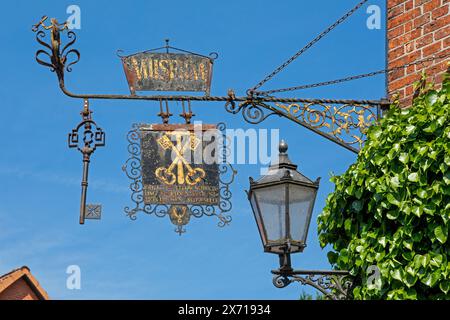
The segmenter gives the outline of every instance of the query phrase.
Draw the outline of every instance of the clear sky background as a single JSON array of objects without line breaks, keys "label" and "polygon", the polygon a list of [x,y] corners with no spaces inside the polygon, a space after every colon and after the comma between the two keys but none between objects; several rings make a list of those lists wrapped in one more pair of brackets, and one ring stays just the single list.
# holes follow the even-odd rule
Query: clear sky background
[{"label": "clear sky background", "polygon": [[[131,204],[128,180],[120,168],[128,157],[126,134],[134,122],[158,123],[158,102],[91,101],[94,118],[107,134],[107,147],[98,149],[92,158],[88,202],[100,202],[104,205],[102,221],[87,221],[83,227],[78,224],[81,169],[82,162],[80,152],[67,148],[67,134],[80,120],[81,101],[64,96],[58,88],[55,74],[35,62],[34,55],[39,47],[30,28],[43,14],[65,21],[67,5],[75,4],[81,7],[81,27],[75,47],[81,51],[81,60],[66,77],[66,85],[76,93],[128,93],[128,88],[116,50],[123,49],[129,53],[162,46],[165,38],[170,38],[173,46],[204,54],[214,51],[220,53],[213,70],[212,95],[225,95],[229,87],[239,96],[356,4],[357,0],[283,1],[9,1],[2,4],[3,26],[0,30],[2,46],[0,53],[2,64],[0,94],[1,99],[0,134],[0,274],[26,264],[53,299],[297,299],[302,290],[312,291],[295,283],[281,290],[273,286],[270,270],[278,267],[278,256],[263,253],[258,233],[244,190],[248,188],[248,176],[259,176],[260,165],[237,165],[238,175],[233,188],[233,220],[230,226],[219,229],[215,218],[194,219],[180,238],[168,219],[140,214],[135,222],[125,216],[123,208]],[[290,157],[309,178],[322,177],[305,253],[293,256],[293,267],[300,269],[329,269],[326,254],[318,245],[316,219],[333,187],[329,180],[330,172],[342,174],[355,159],[354,154],[284,119],[272,118],[256,126],[245,123],[240,116],[226,113],[222,102],[197,102],[192,105],[197,118],[207,123],[225,122],[229,128],[279,128],[281,137],[288,141]],[[269,89],[332,79],[385,68],[385,44],[384,13],[381,30],[368,30],[366,8],[371,4],[379,5],[384,12],[384,0],[371,0],[358,12],[303,55],[263,88]],[[384,76],[349,83],[297,92],[295,96],[307,98],[333,98],[378,99],[385,96]],[[82,290],[68,290],[66,268],[74,264],[81,267]]]}]

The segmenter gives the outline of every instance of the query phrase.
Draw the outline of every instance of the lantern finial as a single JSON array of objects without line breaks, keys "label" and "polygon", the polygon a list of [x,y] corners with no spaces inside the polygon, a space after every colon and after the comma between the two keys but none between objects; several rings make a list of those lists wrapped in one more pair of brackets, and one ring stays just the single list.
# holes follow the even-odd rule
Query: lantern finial
[{"label": "lantern finial", "polygon": [[286,154],[286,153],[288,149],[288,145],[285,141],[285,140],[282,139],[279,144],[279,150],[280,154]]}]

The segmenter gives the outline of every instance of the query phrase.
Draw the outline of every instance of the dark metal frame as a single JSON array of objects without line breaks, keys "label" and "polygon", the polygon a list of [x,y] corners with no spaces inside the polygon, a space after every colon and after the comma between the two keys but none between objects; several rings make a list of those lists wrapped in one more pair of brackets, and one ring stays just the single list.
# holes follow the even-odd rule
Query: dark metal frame
[{"label": "dark metal frame", "polygon": [[[142,212],[148,214],[153,214],[158,217],[164,217],[169,214],[170,206],[161,204],[148,204],[144,203],[142,174],[141,151],[141,146],[140,142],[141,138],[140,130],[141,124],[134,124],[128,133],[127,138],[129,143],[128,147],[129,157],[122,168],[126,175],[131,181],[130,186],[132,203],[134,202],[133,206],[128,206],[124,208],[126,215],[132,220],[136,220],[137,213]],[[215,216],[219,219],[218,226],[223,227],[229,224],[233,220],[229,213],[232,208],[231,198],[232,194],[230,187],[234,180],[237,171],[226,160],[229,152],[226,140],[223,140],[222,159],[219,163],[219,190],[220,200],[218,205],[188,205],[189,215],[198,218],[205,216]],[[184,227],[189,220],[184,220],[179,222],[175,221],[176,227],[175,231],[181,235],[186,231]],[[225,132],[226,128],[224,123],[221,123],[216,126],[221,132],[223,139],[226,139]]]},{"label": "dark metal frame", "polygon": [[[279,180],[281,181],[267,183],[263,183],[259,184],[250,177],[250,187],[248,193],[248,199],[250,200],[252,194],[255,190],[273,186],[283,186],[285,190],[285,195],[286,203],[285,205],[286,221],[285,223],[286,233],[289,233],[290,226],[289,217],[289,203],[290,185],[295,185],[308,187],[315,188],[314,203],[316,198],[319,186],[318,186],[320,179],[316,180],[312,185],[292,180],[292,178],[288,177],[284,177]],[[278,253],[273,251],[272,247],[283,247],[286,243],[271,243],[267,238],[267,232],[265,227],[263,235],[260,232],[261,239],[263,240],[265,252],[272,253]],[[298,252],[302,252],[305,247],[307,243],[295,243],[295,246],[300,248]],[[260,206],[258,200],[256,200],[256,205],[258,208],[257,214],[261,217],[261,213]],[[305,227],[305,242],[308,234],[309,222]],[[312,215],[313,208],[311,208],[311,212],[308,214]],[[293,242],[288,245],[292,246]]]}]

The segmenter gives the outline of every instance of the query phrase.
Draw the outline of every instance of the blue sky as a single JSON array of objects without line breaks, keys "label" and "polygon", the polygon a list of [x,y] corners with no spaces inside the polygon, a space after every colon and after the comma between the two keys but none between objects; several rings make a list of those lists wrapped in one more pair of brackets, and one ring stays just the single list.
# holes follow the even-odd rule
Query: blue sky
[{"label": "blue sky", "polygon": [[[278,256],[263,253],[257,229],[244,191],[248,186],[248,176],[259,176],[260,165],[237,165],[238,175],[233,188],[233,223],[225,228],[218,228],[214,218],[195,219],[188,226],[188,232],[179,238],[168,220],[140,214],[136,221],[128,220],[122,209],[130,203],[129,181],[120,169],[127,158],[126,134],[134,122],[158,123],[158,102],[91,101],[94,118],[107,133],[107,147],[98,149],[92,159],[88,200],[104,204],[102,221],[89,221],[83,226],[78,225],[78,216],[81,172],[81,154],[67,147],[67,134],[80,120],[81,101],[64,96],[58,89],[55,75],[35,62],[34,54],[38,47],[30,28],[43,14],[65,20],[67,5],[76,4],[81,8],[81,27],[75,47],[81,51],[81,60],[67,76],[66,84],[72,91],[96,93],[129,93],[116,50],[122,49],[129,53],[162,46],[165,38],[170,38],[173,46],[201,53],[218,52],[211,90],[213,95],[226,95],[227,89],[232,87],[239,96],[358,2],[356,1],[126,1],[16,1],[3,4],[2,46],[0,53],[2,64],[0,94],[2,98],[0,176],[0,274],[26,264],[53,299],[296,299],[302,290],[311,291],[295,284],[281,290],[272,285],[270,270],[277,267]],[[333,187],[329,180],[330,172],[341,173],[356,159],[354,154],[284,119],[272,118],[256,126],[247,125],[240,116],[227,114],[221,102],[192,103],[196,118],[206,123],[225,121],[229,128],[276,128],[288,143],[290,157],[309,178],[322,177],[307,246],[304,252],[293,257],[293,267],[300,269],[328,269],[326,251],[318,246],[316,219]],[[384,1],[372,0],[358,12],[303,55],[263,88],[270,89],[337,78],[384,68],[385,58],[384,19],[380,30],[368,30],[366,7],[371,4],[379,5],[384,13]],[[295,96],[307,98],[335,98],[378,99],[384,97],[384,76],[354,82],[297,92]],[[67,290],[66,285],[66,267],[74,264],[81,267],[82,290]]]}]

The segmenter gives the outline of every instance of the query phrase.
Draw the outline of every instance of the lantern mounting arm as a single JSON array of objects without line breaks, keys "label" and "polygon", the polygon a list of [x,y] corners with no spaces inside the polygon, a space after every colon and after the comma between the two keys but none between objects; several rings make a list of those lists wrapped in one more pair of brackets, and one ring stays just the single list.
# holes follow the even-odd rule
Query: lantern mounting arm
[{"label": "lantern mounting arm", "polygon": [[[70,97],[86,100],[93,99],[136,100],[159,101],[225,101],[225,110],[233,114],[242,113],[244,120],[251,124],[257,124],[274,115],[288,119],[357,154],[364,143],[366,129],[380,117],[380,110],[389,105],[389,101],[385,99],[377,100],[329,99],[315,99],[263,96],[258,96],[250,92],[245,96],[236,96],[231,89],[226,96],[161,95],[111,94],[82,94],[74,93],[67,88],[65,82],[65,72],[72,72],[72,66],[80,61],[80,52],[72,47],[77,38],[75,32],[69,30],[66,23],[61,24],[53,17],[49,25],[45,25],[48,16],[44,16],[32,29],[36,34],[36,41],[43,47],[35,52],[36,61],[56,73],[60,88],[64,94]],[[61,39],[61,35],[64,31],[67,36],[67,43],[63,45]],[[45,42],[48,31],[50,35],[50,41]]]},{"label": "lantern mounting arm", "polygon": [[349,297],[353,282],[353,278],[348,271],[340,270],[297,270],[285,271],[281,269],[271,271],[274,276],[273,281],[274,286],[278,288],[283,288],[294,282],[298,282],[302,285],[307,285],[312,287],[321,292],[326,298],[333,300],[341,300],[348,299]]}]

